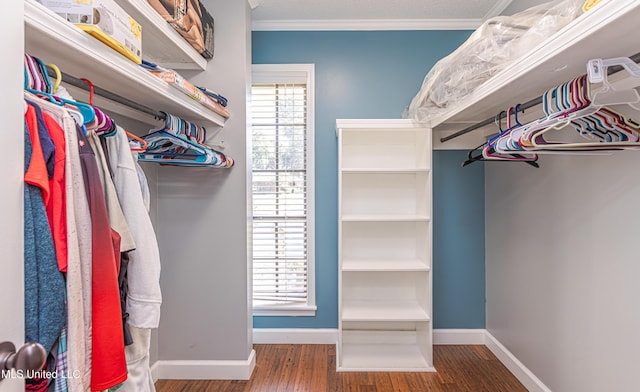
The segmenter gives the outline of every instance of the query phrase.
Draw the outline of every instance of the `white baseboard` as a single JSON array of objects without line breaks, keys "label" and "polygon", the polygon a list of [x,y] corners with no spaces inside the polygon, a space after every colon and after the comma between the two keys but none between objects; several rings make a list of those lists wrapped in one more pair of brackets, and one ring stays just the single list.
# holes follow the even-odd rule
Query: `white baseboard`
[{"label": "white baseboard", "polygon": [[485,344],[496,356],[530,392],[551,392],[551,390],[540,380],[523,364],[503,345],[491,334],[486,330],[485,337]]},{"label": "white baseboard", "polygon": [[[248,360],[230,361],[226,360],[218,361],[179,360],[173,361],[159,360],[152,365],[151,369],[154,380],[163,379],[207,379],[230,380],[249,380],[256,363],[255,352],[253,349]],[[433,345],[486,345],[496,356],[530,392],[552,392],[503,345],[485,329],[434,329],[433,334]],[[317,329],[297,328],[287,329],[255,328],[253,332],[253,343],[258,344],[336,344],[338,335],[338,329]]]},{"label": "white baseboard", "polygon": [[434,329],[433,334],[433,345],[486,345],[515,377],[531,392],[551,392],[551,390],[540,380],[502,344],[492,335],[485,329]]},{"label": "white baseboard", "polygon": [[248,360],[159,360],[152,366],[156,368],[156,379],[176,379],[199,380],[249,380],[256,364],[255,351],[251,350]]},{"label": "white baseboard", "polygon": [[253,344],[336,344],[338,337],[338,330],[330,328],[324,329],[300,328],[253,328]]},{"label": "white baseboard", "polygon": [[[287,328],[253,328],[253,343],[258,344],[335,344],[338,339],[338,329]],[[485,344],[486,329],[435,329],[433,332],[433,338],[434,344],[446,345]]]},{"label": "white baseboard", "polygon": [[152,378],[154,383],[155,383],[160,379],[158,375],[158,373],[159,361],[156,361],[150,368]]},{"label": "white baseboard", "polygon": [[433,329],[433,345],[484,345],[485,343],[486,329]]}]

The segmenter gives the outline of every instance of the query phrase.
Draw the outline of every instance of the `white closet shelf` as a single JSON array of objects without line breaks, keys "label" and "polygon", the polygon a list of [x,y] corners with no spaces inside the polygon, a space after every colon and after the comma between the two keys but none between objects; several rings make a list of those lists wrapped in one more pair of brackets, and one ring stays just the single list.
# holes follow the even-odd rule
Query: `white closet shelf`
[{"label": "white closet shelf", "polygon": [[429,266],[423,261],[417,259],[405,260],[365,260],[343,259],[342,262],[342,271],[345,272],[426,272],[430,270]]},{"label": "white closet shelf", "polygon": [[345,300],[342,307],[342,313],[341,317],[342,321],[354,322],[355,321],[399,321],[426,322],[430,320],[429,316],[422,306],[416,301],[411,301],[405,299],[396,301],[353,301]]},{"label": "white closet shelf", "polygon": [[[375,346],[368,344],[352,344],[344,343],[342,349],[343,364],[337,371],[362,371],[366,372],[375,369],[379,371],[423,372],[427,371],[431,371],[427,362],[424,356],[415,345],[397,345],[383,344]],[[397,366],[390,367],[391,362]]]},{"label": "white closet shelf", "polygon": [[168,68],[177,69],[182,69],[205,70],[207,65],[207,60],[200,55],[184,38],[151,7],[146,0],[115,0],[133,19],[142,25],[142,48],[145,60],[154,62]]},{"label": "white closet shelf", "polygon": [[415,128],[416,124],[410,119],[336,119],[336,125],[337,129],[343,128],[343,132],[367,132],[376,131],[387,132],[395,130],[393,129],[402,130],[411,130]]},{"label": "white closet shelf", "polygon": [[432,371],[431,275],[430,271],[431,261],[431,145],[432,137],[430,128],[418,127],[409,120],[336,120],[339,143],[339,292],[339,320],[337,354],[337,371]]},{"label": "white closet shelf", "polygon": [[370,371],[374,369],[378,371],[398,371],[417,372],[432,371],[436,370],[428,362],[425,355],[415,343],[418,334],[414,331],[343,331],[343,336],[340,355],[341,362],[338,366],[338,371]]},{"label": "white closet shelf", "polygon": [[[640,18],[640,3],[636,0],[602,0],[602,2],[569,24],[525,55],[508,66],[444,113],[431,120],[435,138],[440,138],[473,124],[477,123],[518,103],[523,103],[541,95],[548,89],[561,84],[586,72],[586,63],[593,58],[629,57],[640,51],[637,38],[637,22]],[[496,131],[494,127],[484,133],[488,134]]]},{"label": "white closet shelf", "polygon": [[423,173],[427,173],[431,170],[427,168],[342,168],[341,171],[348,174],[350,173],[355,174],[361,173],[382,174],[390,173],[391,174],[404,174]]},{"label": "white closet shelf", "polygon": [[64,72],[76,77],[89,79],[97,86],[157,111],[165,111],[203,126],[223,126],[225,122],[224,118],[208,109],[134,63],[57,15],[34,0],[25,0],[25,52],[39,58],[48,63],[54,63]]},{"label": "white closet shelf", "polygon": [[430,220],[429,216],[419,215],[386,215],[368,214],[366,215],[362,214],[354,215],[343,215],[340,219],[344,222],[415,222],[429,222]]}]

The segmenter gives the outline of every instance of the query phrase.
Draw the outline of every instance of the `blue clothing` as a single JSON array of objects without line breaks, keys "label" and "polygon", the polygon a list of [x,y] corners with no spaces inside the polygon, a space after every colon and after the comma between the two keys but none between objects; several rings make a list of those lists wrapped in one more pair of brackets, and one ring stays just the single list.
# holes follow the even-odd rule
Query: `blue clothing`
[{"label": "blue clothing", "polygon": [[[60,335],[66,320],[66,313],[65,300],[66,286],[64,278],[58,268],[54,245],[44,205],[41,189],[25,182],[24,187],[24,272],[25,294],[25,338],[27,342],[36,341],[42,344],[48,353]],[[31,142],[27,125],[25,120],[24,134],[25,156],[25,174],[30,164],[32,151]]]},{"label": "blue clothing", "polygon": [[219,103],[224,107],[226,107],[228,103],[228,99],[223,96],[219,94],[209,90],[203,87],[197,86],[200,90],[213,99]]}]

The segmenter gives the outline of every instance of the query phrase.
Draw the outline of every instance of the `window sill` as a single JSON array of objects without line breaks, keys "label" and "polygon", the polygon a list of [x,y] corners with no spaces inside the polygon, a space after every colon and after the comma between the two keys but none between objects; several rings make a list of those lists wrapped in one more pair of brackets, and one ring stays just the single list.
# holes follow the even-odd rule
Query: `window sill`
[{"label": "window sill", "polygon": [[262,306],[253,308],[253,316],[290,316],[294,317],[299,316],[304,316],[311,317],[316,316],[317,306],[299,305],[294,306]]}]

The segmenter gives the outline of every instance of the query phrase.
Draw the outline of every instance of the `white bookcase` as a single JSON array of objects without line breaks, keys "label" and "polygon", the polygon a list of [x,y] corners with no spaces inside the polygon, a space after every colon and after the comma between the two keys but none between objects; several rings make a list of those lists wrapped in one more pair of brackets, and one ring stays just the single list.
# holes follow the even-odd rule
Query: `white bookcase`
[{"label": "white bookcase", "polygon": [[431,130],[413,124],[411,120],[337,120],[339,151],[339,328],[337,371],[434,371],[432,363],[432,286],[431,265],[432,247]]}]

